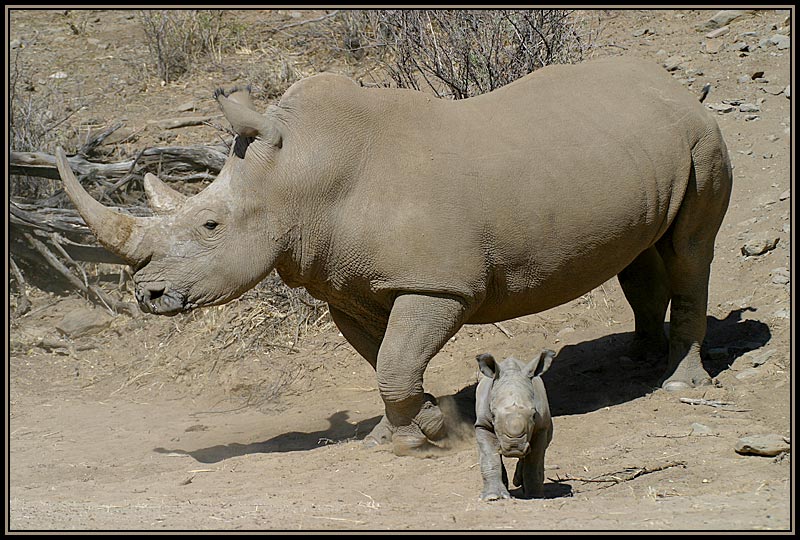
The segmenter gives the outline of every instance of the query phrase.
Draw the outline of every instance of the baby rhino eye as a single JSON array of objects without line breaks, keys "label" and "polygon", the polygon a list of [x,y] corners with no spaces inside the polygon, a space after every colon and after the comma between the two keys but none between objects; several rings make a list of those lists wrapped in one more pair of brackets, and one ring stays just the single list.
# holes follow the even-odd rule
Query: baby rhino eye
[{"label": "baby rhino eye", "polygon": [[218,225],[218,223],[212,220],[209,220],[205,222],[204,227],[208,229],[209,230],[214,230]]}]

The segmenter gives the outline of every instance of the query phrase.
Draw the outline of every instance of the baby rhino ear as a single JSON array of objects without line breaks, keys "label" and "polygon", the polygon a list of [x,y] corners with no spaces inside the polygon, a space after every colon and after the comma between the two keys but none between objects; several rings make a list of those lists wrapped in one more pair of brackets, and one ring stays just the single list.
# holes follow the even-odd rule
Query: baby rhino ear
[{"label": "baby rhino ear", "polygon": [[483,375],[490,378],[494,378],[496,373],[496,363],[494,358],[491,354],[487,353],[482,354],[477,356],[476,359],[478,363],[479,369]]},{"label": "baby rhino ear", "polygon": [[525,368],[524,372],[530,379],[541,375],[546,372],[549,368],[556,353],[552,350],[544,349],[541,353],[534,358]]}]

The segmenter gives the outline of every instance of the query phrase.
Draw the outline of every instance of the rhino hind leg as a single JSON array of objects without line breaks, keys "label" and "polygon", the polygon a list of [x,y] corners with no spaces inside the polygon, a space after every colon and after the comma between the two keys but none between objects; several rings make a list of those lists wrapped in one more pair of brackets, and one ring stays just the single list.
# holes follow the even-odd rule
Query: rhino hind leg
[{"label": "rhino hind leg", "polygon": [[710,269],[714,253],[715,238],[724,217],[728,205],[732,182],[731,171],[726,149],[719,133],[711,133],[693,148],[693,167],[681,207],[668,233],[656,244],[669,278],[671,293],[668,366],[660,386],[669,391],[679,391],[687,388],[710,384],[711,380],[702,364],[701,349],[707,328],[707,310]]},{"label": "rhino hind leg", "polygon": [[545,432],[543,432],[537,434],[532,442],[531,452],[519,460],[516,466],[514,477],[514,484],[522,489],[523,498],[542,498],[544,495],[544,462],[545,452],[548,442]]},{"label": "rhino hind leg", "polygon": [[669,278],[663,260],[655,247],[650,247],[642,253],[629,265],[618,274],[618,279],[624,294],[633,311],[635,320],[635,331],[631,356],[654,363],[663,359],[667,352],[669,345],[664,329],[665,316],[670,300]]}]

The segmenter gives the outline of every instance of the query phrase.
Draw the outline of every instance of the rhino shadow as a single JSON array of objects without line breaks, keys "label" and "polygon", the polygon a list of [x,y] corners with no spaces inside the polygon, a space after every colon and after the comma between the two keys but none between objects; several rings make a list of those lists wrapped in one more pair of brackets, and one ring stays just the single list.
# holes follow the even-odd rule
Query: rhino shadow
[{"label": "rhino shadow", "polygon": [[352,424],[347,421],[349,416],[347,411],[340,411],[328,417],[329,426],[327,429],[313,432],[302,432],[298,431],[281,434],[265,441],[245,444],[239,443],[233,443],[213,446],[190,451],[177,449],[156,448],[152,451],[159,453],[173,453],[187,455],[202,463],[214,463],[235,457],[251,454],[280,452],[303,451],[311,450],[323,446],[348,440],[363,439],[380,420],[381,415]]},{"label": "rhino shadow", "polygon": [[[614,334],[572,345],[568,345],[561,349],[548,372],[543,375],[550,401],[551,413],[555,416],[586,413],[639,398],[658,389],[660,380],[666,367],[666,356],[653,363],[628,357],[633,339],[633,332]],[[767,324],[757,320],[742,320],[742,312],[756,310],[749,307],[731,311],[723,320],[708,315],[706,338],[703,345],[703,366],[713,379],[729,368],[737,358],[748,352],[764,346],[771,339],[771,333]],[[669,323],[665,323],[665,332],[669,331]],[[715,355],[709,355],[709,350],[714,350]]]},{"label": "rhino shadow", "polygon": [[[552,416],[558,416],[585,413],[636,399],[656,390],[665,366],[666,358],[656,364],[627,358],[633,337],[633,331],[608,335],[595,339],[564,347],[559,351],[550,368],[542,377],[546,385]],[[352,423],[348,422],[348,411],[340,411],[328,417],[329,428],[312,432],[295,431],[278,435],[265,441],[246,444],[234,443],[203,448],[191,451],[156,448],[154,452],[186,454],[203,463],[213,463],[246,454],[300,451],[306,451],[337,442],[363,439],[380,420],[382,415]],[[709,315],[703,365],[712,378],[725,370],[741,355],[764,346],[772,336],[766,323],[755,320],[742,320],[743,311],[755,311],[752,307],[732,311],[722,320]],[[462,440],[471,439],[475,420],[475,390],[478,383],[472,383],[453,394],[439,397],[438,401],[444,413],[449,430]],[[569,494],[562,485],[555,484],[546,488],[545,497],[560,497]],[[724,354],[716,353],[712,359],[706,352],[710,349],[724,350]]]},{"label": "rhino shadow", "polygon": [[[623,403],[642,397],[658,389],[660,380],[666,367],[665,357],[654,363],[628,358],[634,332],[613,334],[563,347],[554,359],[550,368],[542,377],[546,387],[552,416],[580,414]],[[723,319],[707,316],[707,332],[704,348],[703,366],[712,378],[729,368],[737,358],[748,352],[764,346],[771,339],[771,332],[765,323],[755,320],[742,320],[742,312],[755,310],[751,308],[733,310]],[[453,395],[439,398],[439,402],[450,400],[455,404],[444,413],[453,422],[474,422],[475,389],[478,384],[471,384]],[[707,351],[715,349],[713,357]],[[668,333],[668,322],[664,328]]]}]

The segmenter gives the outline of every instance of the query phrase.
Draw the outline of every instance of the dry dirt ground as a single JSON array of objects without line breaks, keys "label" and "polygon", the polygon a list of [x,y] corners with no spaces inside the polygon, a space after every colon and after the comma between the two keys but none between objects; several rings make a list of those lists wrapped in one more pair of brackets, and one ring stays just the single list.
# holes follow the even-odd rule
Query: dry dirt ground
[{"label": "dry dirt ground", "polygon": [[[595,11],[601,29],[594,56],[629,54],[662,63],[680,54],[675,75],[697,94],[705,83],[713,85],[707,105],[733,100],[758,106],[759,111],[716,113],[736,168],[732,201],[720,234],[711,275],[706,363],[715,385],[676,395],[655,388],[660,369],[634,362],[626,356],[633,329],[632,315],[615,280],[558,309],[494,325],[464,327],[431,363],[424,382],[448,413],[452,436],[442,452],[398,458],[385,448],[367,449],[361,441],[383,413],[373,371],[329,324],[318,323],[292,350],[292,330],[278,346],[235,350],[211,344],[218,323],[235,310],[254,310],[246,298],[226,306],[171,318],[118,315],[93,334],[61,339],[54,328],[68,315],[93,305],[74,295],[28,288],[33,310],[9,323],[7,530],[555,530],[726,531],[794,529],[793,464],[789,452],[771,458],[734,452],[739,437],[767,434],[792,435],[791,275],[790,98],[779,91],[790,84],[790,50],[759,42],[781,31],[789,10],[764,10],[731,22],[728,34],[714,39],[695,29],[717,10]],[[40,10],[14,13],[10,38],[29,48],[33,84],[61,70],[66,95],[91,103],[63,125],[83,132],[123,118],[139,138],[130,144],[134,152],[167,137],[174,145],[213,142],[216,131],[204,126],[163,134],[147,122],[177,115],[177,105],[194,99],[201,114],[216,114],[211,90],[243,81],[273,49],[246,50],[222,59],[216,68],[164,86],[139,67],[148,54],[133,12]],[[479,502],[481,481],[469,411],[475,386],[475,354],[529,358],[545,346],[559,353],[545,379],[554,415],[555,436],[546,456],[545,499]],[[320,12],[253,12],[249,21],[301,21]],[[743,256],[744,244],[778,238],[775,248],[759,255]],[[337,68],[296,55],[288,57],[303,71]],[[725,406],[692,405],[679,398],[715,400]],[[340,68],[357,76],[360,66],[344,63]],[[739,41],[750,46],[748,53],[736,49]],[[760,70],[767,81],[751,79]]]}]

